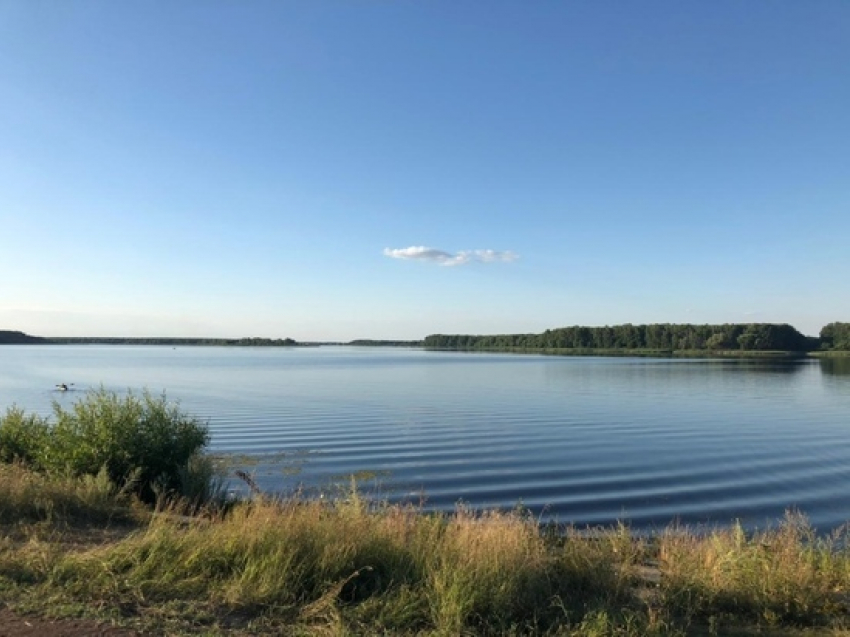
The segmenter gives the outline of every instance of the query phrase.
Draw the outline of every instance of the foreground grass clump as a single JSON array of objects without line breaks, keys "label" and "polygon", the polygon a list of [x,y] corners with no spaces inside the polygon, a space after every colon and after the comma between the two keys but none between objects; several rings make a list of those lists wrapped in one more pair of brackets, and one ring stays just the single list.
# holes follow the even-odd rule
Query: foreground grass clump
[{"label": "foreground grass clump", "polygon": [[17,599],[39,599],[48,608],[96,608],[115,619],[108,609],[120,609],[126,621],[153,632],[280,634],[574,634],[589,611],[611,610],[614,618],[630,603],[632,571],[617,552],[623,538],[606,538],[590,542],[571,533],[555,541],[542,533],[534,522],[512,513],[458,511],[455,515],[429,515],[412,508],[385,506],[370,507],[355,494],[334,503],[295,500],[242,503],[220,517],[188,520],[162,511],[117,542],[66,552],[31,540],[18,549],[0,544],[0,590],[17,591]]},{"label": "foreground grass clump", "polygon": [[127,521],[135,518],[136,514],[126,493],[122,493],[103,471],[94,476],[48,475],[27,470],[20,465],[0,464],[0,525],[11,525],[47,523],[58,525],[100,524],[112,521]]},{"label": "foreground grass clump", "polygon": [[[461,508],[451,515],[428,514],[411,507],[367,504],[354,490],[334,502],[260,499],[239,503],[225,513],[190,518],[157,511],[107,541],[69,545],[60,535],[41,532],[26,538],[8,533],[0,538],[0,591],[15,608],[43,612],[60,608],[126,624],[154,634],[503,635],[617,635],[840,634],[847,625],[850,552],[845,537],[818,538],[801,516],[790,516],[776,529],[748,535],[738,526],[701,535],[674,528],[652,538],[634,537],[626,527],[578,531],[572,528],[544,529],[520,513],[474,512]],[[31,481],[46,509],[58,511],[92,480],[88,478],[53,483],[14,464],[3,477],[3,483]],[[0,488],[0,511],[24,507],[21,490]],[[108,490],[80,509],[101,510],[100,499],[121,496]]]},{"label": "foreground grass clump", "polygon": [[845,617],[850,599],[850,552],[846,532],[837,532],[826,538],[816,536],[804,516],[790,512],[780,526],[747,536],[739,524],[704,537],[669,530],[661,540],[659,554],[663,579],[664,604],[683,616],[717,623],[727,616],[768,626],[789,625],[824,625],[837,616]]},{"label": "foreground grass clump", "polygon": [[[198,455],[209,442],[207,427],[166,400],[165,396],[155,397],[146,391],[139,395],[129,392],[123,396],[103,389],[91,391],[68,409],[54,401],[52,420],[28,413],[16,407],[10,408],[0,419],[0,462],[19,462],[35,470],[59,475],[96,476],[103,471],[113,484],[122,487],[129,485],[145,501],[152,502],[159,496],[185,492],[190,486],[199,498],[207,496],[203,489],[213,488],[211,474]],[[206,483],[199,484],[192,469],[198,469],[206,478]]]}]

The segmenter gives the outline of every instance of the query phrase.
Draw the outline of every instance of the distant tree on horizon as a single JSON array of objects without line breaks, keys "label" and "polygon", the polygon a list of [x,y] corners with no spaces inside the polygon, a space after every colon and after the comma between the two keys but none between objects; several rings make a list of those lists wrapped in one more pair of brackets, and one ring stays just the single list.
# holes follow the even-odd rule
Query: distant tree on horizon
[{"label": "distant tree on horizon", "polygon": [[850,323],[838,322],[833,322],[823,327],[820,333],[821,344],[824,349],[841,350],[850,351]]},{"label": "distant tree on horizon", "polygon": [[808,351],[818,346],[789,324],[753,323],[749,324],[698,325],[692,324],[651,324],[637,325],[629,324],[596,327],[574,326],[546,330],[541,334],[453,335],[438,334],[430,335],[423,340],[424,347],[447,349],[595,349],[680,351],[685,350],[709,351],[726,350],[757,351]]},{"label": "distant tree on horizon", "polygon": [[0,344],[27,344],[44,342],[43,338],[31,336],[21,331],[0,330]]}]

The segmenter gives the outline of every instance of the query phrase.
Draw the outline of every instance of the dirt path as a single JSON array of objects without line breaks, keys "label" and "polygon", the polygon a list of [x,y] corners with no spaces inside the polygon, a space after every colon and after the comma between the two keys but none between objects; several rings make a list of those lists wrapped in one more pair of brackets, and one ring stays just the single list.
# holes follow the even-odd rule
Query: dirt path
[{"label": "dirt path", "polygon": [[0,606],[0,637],[107,637],[139,637],[138,633],[128,630],[100,624],[92,621],[80,619],[50,619],[18,615],[4,607]]}]

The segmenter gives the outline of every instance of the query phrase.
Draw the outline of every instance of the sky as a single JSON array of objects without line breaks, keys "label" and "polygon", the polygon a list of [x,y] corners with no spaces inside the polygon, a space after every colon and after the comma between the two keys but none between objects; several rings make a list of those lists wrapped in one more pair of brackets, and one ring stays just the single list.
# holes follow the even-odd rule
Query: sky
[{"label": "sky", "polygon": [[298,340],[417,339],[433,333],[524,333],[571,325],[782,322],[815,336],[827,322],[850,321],[850,6],[846,0],[597,1],[403,0],[392,1],[166,0],[115,2],[109,0],[3,0],[0,4],[0,327],[45,336],[181,336],[294,338]]}]

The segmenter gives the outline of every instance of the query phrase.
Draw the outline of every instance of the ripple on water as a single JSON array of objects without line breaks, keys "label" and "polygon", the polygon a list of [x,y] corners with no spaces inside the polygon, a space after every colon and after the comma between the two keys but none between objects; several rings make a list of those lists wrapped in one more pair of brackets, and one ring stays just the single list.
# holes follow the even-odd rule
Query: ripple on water
[{"label": "ripple on water", "polygon": [[[391,500],[425,497],[428,508],[452,509],[460,499],[476,506],[512,507],[521,502],[542,517],[585,524],[608,523],[625,518],[639,528],[665,524],[672,519],[726,523],[736,517],[756,525],[781,517],[786,507],[797,506],[824,528],[841,524],[850,510],[850,435],[850,377],[817,363],[608,359],[463,354],[345,348],[312,348],[292,351],[207,348],[21,348],[0,361],[0,399],[48,414],[55,382],[76,382],[78,387],[148,387],[155,392],[165,389],[187,411],[209,422],[214,452],[256,456],[250,467],[265,490],[286,490],[300,484],[322,488],[350,473],[370,477],[367,485]],[[63,405],[74,397],[60,396]]]}]

